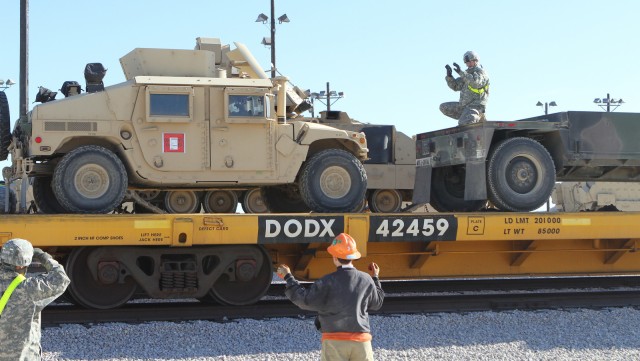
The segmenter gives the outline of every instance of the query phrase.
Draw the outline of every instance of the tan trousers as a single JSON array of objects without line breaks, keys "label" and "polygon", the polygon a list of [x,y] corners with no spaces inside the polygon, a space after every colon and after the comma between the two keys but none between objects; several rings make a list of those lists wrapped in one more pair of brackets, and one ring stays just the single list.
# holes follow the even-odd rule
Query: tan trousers
[{"label": "tan trousers", "polygon": [[374,361],[372,346],[370,341],[366,342],[345,341],[337,340],[322,340],[321,361]]}]

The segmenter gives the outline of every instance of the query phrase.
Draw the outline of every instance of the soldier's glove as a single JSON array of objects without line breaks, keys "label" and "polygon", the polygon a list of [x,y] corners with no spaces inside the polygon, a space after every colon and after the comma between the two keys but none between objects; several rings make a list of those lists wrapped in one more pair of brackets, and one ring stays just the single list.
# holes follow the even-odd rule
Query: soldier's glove
[{"label": "soldier's glove", "polygon": [[41,263],[46,254],[44,251],[39,248],[33,248],[33,260],[37,261]]},{"label": "soldier's glove", "polygon": [[445,67],[447,72],[447,77],[452,77],[452,69],[448,63]]},{"label": "soldier's glove", "polygon": [[460,76],[462,73],[460,66],[456,63],[455,62],[453,63],[454,69]]},{"label": "soldier's glove", "polygon": [[282,264],[278,266],[277,270],[277,274],[281,279],[285,279],[287,275],[291,273],[289,268],[287,265],[283,264]]},{"label": "soldier's glove", "polygon": [[39,248],[34,248],[34,252],[33,259],[43,265],[47,271],[49,271],[52,265],[51,261],[53,260],[52,256],[45,252]]},{"label": "soldier's glove", "polygon": [[369,270],[372,277],[378,277],[379,275],[380,270],[379,266],[375,263],[372,262],[368,267]]}]

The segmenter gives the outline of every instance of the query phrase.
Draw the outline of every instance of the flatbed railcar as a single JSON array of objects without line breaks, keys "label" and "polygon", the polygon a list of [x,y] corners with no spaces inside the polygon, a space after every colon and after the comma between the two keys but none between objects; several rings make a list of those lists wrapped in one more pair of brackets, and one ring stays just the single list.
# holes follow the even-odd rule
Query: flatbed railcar
[{"label": "flatbed railcar", "polygon": [[380,264],[382,279],[412,279],[523,276],[636,274],[640,273],[640,253],[636,252],[640,238],[640,213],[630,212],[534,213],[487,212],[483,213],[412,213],[390,214],[349,213],[327,214],[186,214],[80,215],[5,215],[0,218],[0,244],[14,237],[29,239],[34,245],[50,252],[65,265],[72,281],[68,291],[70,300],[85,307],[106,309],[120,306],[141,290],[152,298],[194,298],[234,305],[254,304],[265,294],[272,280],[274,266],[282,262],[290,265],[296,277],[302,280],[315,280],[332,271],[334,267],[326,248],[335,235],[346,231],[356,238],[363,259],[356,262],[356,267],[364,270],[370,261]]}]

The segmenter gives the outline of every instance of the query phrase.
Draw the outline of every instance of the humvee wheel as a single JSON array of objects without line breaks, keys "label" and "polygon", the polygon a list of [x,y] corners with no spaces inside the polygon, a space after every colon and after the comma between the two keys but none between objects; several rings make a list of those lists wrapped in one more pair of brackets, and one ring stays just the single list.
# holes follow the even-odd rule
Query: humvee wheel
[{"label": "humvee wheel", "polygon": [[103,263],[99,262],[98,267],[103,267],[94,271],[98,279],[94,278],[94,273],[88,268],[90,263],[89,258],[95,249],[90,247],[81,247],[73,250],[67,259],[65,267],[71,281],[67,290],[73,301],[83,307],[95,309],[111,309],[121,306],[129,300],[137,289],[137,282],[131,277],[126,277],[120,281],[120,271],[117,262],[108,261]]},{"label": "humvee wheel", "polygon": [[60,203],[56,197],[55,197],[51,183],[52,179],[51,177],[35,177],[33,180],[33,195],[36,205],[38,213],[55,214],[66,213],[67,211]]},{"label": "humvee wheel", "polygon": [[245,192],[242,198],[242,208],[245,213],[268,213],[269,211],[262,197],[260,188],[255,188]]},{"label": "humvee wheel", "polygon": [[79,213],[108,213],[120,205],[124,197],[128,185],[126,169],[120,160],[114,153],[107,149],[99,146],[90,145],[77,148],[66,154],[56,166],[53,174],[52,187],[60,204],[70,212]]},{"label": "humvee wheel", "polygon": [[203,203],[204,208],[207,213],[234,213],[237,207],[238,199],[236,192],[232,191],[220,190],[215,191],[211,191],[207,192],[204,198]]},{"label": "humvee wheel", "polygon": [[3,161],[7,159],[9,154],[8,147],[10,144],[12,139],[10,121],[10,114],[8,101],[6,95],[4,91],[0,91],[0,161]]},{"label": "humvee wheel", "polygon": [[397,212],[401,209],[402,205],[402,196],[398,190],[392,189],[378,189],[371,193],[368,202],[369,202],[369,206],[372,212],[381,213],[393,213]]},{"label": "humvee wheel", "polygon": [[429,202],[434,209],[439,212],[473,212],[478,211],[486,205],[486,200],[464,200],[465,176],[466,174],[464,166],[454,166],[452,167],[442,167],[433,169],[431,194]]},{"label": "humvee wheel", "polygon": [[199,211],[200,207],[200,200],[199,196],[196,192],[192,191],[182,190],[177,191],[167,191],[165,198],[165,208],[168,213],[195,213]]},{"label": "humvee wheel", "polygon": [[227,270],[217,280],[207,295],[204,300],[214,300],[222,304],[238,306],[253,304],[259,301],[269,289],[273,277],[273,273],[271,260],[267,252],[261,247],[256,247],[259,251],[256,255],[255,246],[245,246],[252,249],[247,251],[247,259],[236,259],[233,264],[226,266]]},{"label": "humvee wheel", "polygon": [[538,142],[530,138],[518,137],[504,140],[497,144],[489,157],[487,177],[489,196],[492,203],[501,210],[526,212],[534,210],[547,203],[555,185],[555,168],[553,160],[547,150]]},{"label": "humvee wheel", "polygon": [[271,213],[298,213],[309,212],[310,210],[303,200],[299,192],[298,188],[292,185],[284,185],[282,186],[269,186],[261,188],[261,194],[266,206]]},{"label": "humvee wheel", "polygon": [[346,151],[337,149],[327,149],[317,153],[308,160],[303,168],[299,183],[300,193],[304,201],[314,212],[351,212],[360,208],[367,189],[367,179],[363,165],[354,155]]}]

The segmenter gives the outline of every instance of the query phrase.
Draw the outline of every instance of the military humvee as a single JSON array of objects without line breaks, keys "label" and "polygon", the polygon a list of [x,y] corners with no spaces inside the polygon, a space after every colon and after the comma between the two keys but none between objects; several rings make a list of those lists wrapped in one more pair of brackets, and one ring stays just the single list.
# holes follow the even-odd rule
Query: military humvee
[{"label": "military humvee", "polygon": [[200,211],[201,203],[206,212],[235,212],[238,192],[250,191],[260,187],[262,197],[271,212],[294,212],[308,209],[319,212],[348,212],[360,209],[367,187],[366,173],[361,162],[368,158],[365,134],[300,120],[288,120],[285,115],[305,110],[292,108],[307,103],[294,101],[300,90],[288,88],[285,76],[269,79],[245,46],[236,42],[234,51],[214,38],[198,38],[195,50],[157,49],[135,49],[120,59],[126,82],[105,87],[102,79],[106,71],[99,63],[88,64],[85,70],[86,92],[82,93],[76,81],[66,81],[61,89],[67,98],[55,100],[51,92],[41,90],[37,100],[44,101],[15,125],[11,146],[13,180],[34,177],[33,192],[39,209],[47,213],[106,213],[119,206],[126,195],[148,209],[157,210],[157,204],[170,213],[188,213]]},{"label": "military humvee", "polygon": [[640,114],[604,112],[563,112],[514,121],[489,121],[424,133],[416,135],[417,168],[413,202],[418,203],[430,203],[437,211],[477,211],[486,206],[488,200],[498,209],[506,211],[530,211],[541,207],[550,197],[556,181],[603,181],[626,182],[640,180],[640,144],[636,139],[640,131]]}]

